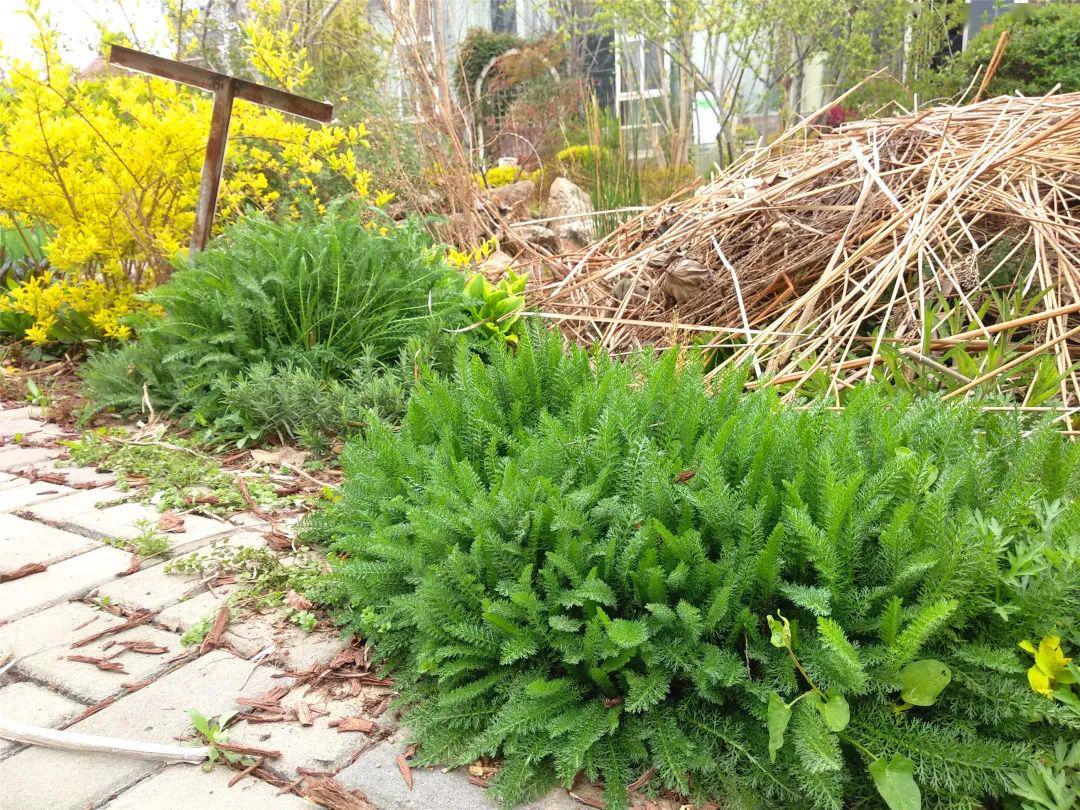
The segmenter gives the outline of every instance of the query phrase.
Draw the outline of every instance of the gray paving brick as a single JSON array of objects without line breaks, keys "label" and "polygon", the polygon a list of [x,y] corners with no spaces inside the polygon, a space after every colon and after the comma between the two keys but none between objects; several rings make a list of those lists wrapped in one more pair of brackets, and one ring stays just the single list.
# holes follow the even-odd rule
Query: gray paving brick
[{"label": "gray paving brick", "polygon": [[165,564],[156,559],[144,561],[144,568],[137,573],[114,580],[103,585],[97,591],[97,596],[107,596],[113,604],[134,609],[158,611],[189,596],[204,590],[205,586],[198,576],[165,573]]},{"label": "gray paving brick", "polygon": [[[11,650],[16,658],[22,659],[44,652],[66,648],[71,642],[120,623],[123,619],[105,611],[97,611],[85,604],[74,602],[63,602],[54,606],[0,626],[0,646]],[[18,663],[15,671],[19,671]]]},{"label": "gray paving brick", "polygon": [[0,513],[0,571],[10,570],[28,563],[50,564],[95,548],[101,545],[96,541],[36,522],[23,519],[8,513]]},{"label": "gray paving brick", "polygon": [[30,482],[25,479],[18,479],[18,482],[11,482],[0,488],[0,512],[20,510],[24,508],[58,499],[75,491],[67,487],[43,481]]},{"label": "gray paving brick", "polygon": [[34,518],[62,525],[70,518],[95,509],[98,504],[110,504],[117,501],[125,501],[133,497],[133,492],[122,490],[112,485],[96,489],[75,491],[70,494],[47,503],[34,506],[27,510]]},{"label": "gray paving brick", "polygon": [[[467,772],[463,769],[445,772],[437,768],[412,768],[413,787],[410,792],[398,769],[396,758],[402,749],[390,742],[384,742],[360,757],[357,762],[339,772],[336,780],[350,790],[359,790],[381,810],[418,810],[432,808],[443,810],[498,810],[499,806],[484,789],[469,782]],[[581,806],[563,790],[553,790],[541,798],[523,806],[518,810],[580,810]]]},{"label": "gray paving brick", "polygon": [[[196,708],[208,717],[234,710],[236,697],[261,695],[281,681],[272,678],[273,670],[255,666],[219,649],[196,659],[72,726],[75,731],[171,744],[190,730],[189,708]],[[48,810],[97,806],[158,769],[157,763],[127,757],[54,750],[37,747],[21,751],[0,762],[0,782],[4,787],[6,806],[23,810]]]},{"label": "gray paving brick", "polygon": [[[129,502],[102,509],[93,509],[62,519],[62,526],[91,537],[130,539],[142,533],[146,522],[155,527],[161,515],[155,507],[140,503]],[[173,554],[183,553],[207,542],[210,538],[235,529],[230,523],[195,515],[183,515],[185,531],[166,534]]]},{"label": "gray paving brick", "polygon": [[31,434],[41,430],[47,425],[40,420],[27,417],[8,419],[0,420],[0,436],[9,441],[15,436]]},{"label": "gray paving brick", "polygon": [[358,732],[340,732],[328,725],[331,720],[343,717],[361,716],[363,709],[363,698],[348,698],[341,700],[329,700],[318,695],[305,695],[307,687],[300,687],[282,699],[281,705],[293,708],[301,701],[329,712],[327,716],[315,717],[311,726],[303,726],[296,722],[254,723],[238,722],[230,731],[230,739],[237,743],[281,751],[283,755],[266,764],[273,770],[291,780],[297,778],[299,768],[319,771],[336,769],[345,765],[356,751],[368,743],[368,736]]},{"label": "gray paving brick", "polygon": [[41,410],[38,406],[25,405],[12,408],[4,409],[0,410],[0,422],[23,418],[35,418],[41,415]]},{"label": "gray paving brick", "polygon": [[30,447],[22,447],[15,445],[0,446],[0,470],[11,472],[23,468],[28,467],[45,460],[60,457],[62,450],[54,448]]},{"label": "gray paving brick", "polygon": [[46,571],[9,582],[0,584],[0,620],[12,620],[33,611],[42,609],[74,596],[78,596],[115,577],[130,566],[132,555],[117,548],[100,547],[49,566]]},{"label": "gray paving brick", "polygon": [[[165,572],[166,564],[159,558],[144,562],[144,570],[102,586],[98,595],[108,595],[114,603],[134,608],[158,611],[195,596],[206,588],[199,576]],[[208,542],[189,552],[183,541],[187,533],[165,535],[177,543],[175,555],[188,554],[204,557],[221,548],[232,548],[244,546],[261,547],[266,544],[262,536],[253,532],[243,531],[221,524],[228,530],[235,531],[235,534],[215,537]],[[228,589],[216,589],[220,593],[227,593]],[[191,620],[197,622],[201,615]],[[196,534],[197,542],[203,542]]]},{"label": "gray paving brick", "polygon": [[175,632],[182,633],[207,616],[215,616],[231,591],[231,587],[215,587],[214,592],[206,591],[178,602],[164,609],[155,618],[155,622],[165,628]]},{"label": "gray paving brick", "polygon": [[177,764],[168,767],[136,784],[103,806],[103,810],[190,810],[194,808],[228,808],[232,810],[307,810],[318,806],[292,794],[278,795],[277,789],[255,778],[247,777],[231,788],[227,785],[236,772],[219,766],[207,774],[197,765]]},{"label": "gray paving brick", "polygon": [[[104,638],[80,648],[65,646],[40,653],[20,662],[19,669],[24,675],[40,682],[46,682],[61,692],[87,703],[96,703],[120,692],[124,684],[141,682],[160,673],[174,665],[167,660],[182,650],[176,634],[148,625],[142,625]],[[92,664],[68,660],[68,655],[81,655],[95,657],[110,657],[124,666],[126,673],[103,670]],[[147,654],[121,650],[120,641],[146,640],[168,651],[161,654]],[[76,634],[76,638],[96,632],[91,626]]]},{"label": "gray paving brick", "polygon": [[271,660],[284,668],[297,671],[307,669],[314,665],[327,663],[347,645],[348,641],[335,632],[317,631],[308,634],[294,624],[286,620],[280,611],[270,610],[260,614],[250,615],[230,625],[224,637],[243,657],[250,657],[268,648],[272,648]]},{"label": "gray paving brick", "polygon": [[[41,686],[27,682],[15,682],[0,689],[0,715],[6,719],[43,727],[54,727],[73,717],[85,708],[83,705]],[[7,740],[0,740],[0,757],[5,756],[21,745]]]}]

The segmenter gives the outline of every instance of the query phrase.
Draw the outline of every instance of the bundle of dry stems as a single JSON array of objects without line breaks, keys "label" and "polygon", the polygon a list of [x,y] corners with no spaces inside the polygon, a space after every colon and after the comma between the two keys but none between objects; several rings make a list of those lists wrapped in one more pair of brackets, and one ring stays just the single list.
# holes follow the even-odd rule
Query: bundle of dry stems
[{"label": "bundle of dry stems", "polygon": [[[614,352],[697,341],[727,351],[721,366],[749,362],[758,379],[788,384],[791,397],[815,374],[829,373],[831,391],[871,377],[886,341],[907,357],[953,378],[953,396],[993,386],[1018,367],[1051,351],[1055,359],[1065,406],[1080,404],[1080,383],[1072,364],[1080,355],[1080,97],[1079,93],[1030,98],[1002,97],[964,106],[939,106],[895,117],[855,122],[825,133],[805,126],[752,153],[689,198],[651,207],[582,253],[551,260],[549,280],[534,287],[533,298],[540,311],[582,342],[599,342]],[[1020,336],[1024,352],[971,378],[940,362],[940,353],[962,341],[973,352],[1003,331]],[[980,306],[991,290],[1037,303],[1020,319]],[[946,317],[958,309],[971,329],[948,334]]]}]

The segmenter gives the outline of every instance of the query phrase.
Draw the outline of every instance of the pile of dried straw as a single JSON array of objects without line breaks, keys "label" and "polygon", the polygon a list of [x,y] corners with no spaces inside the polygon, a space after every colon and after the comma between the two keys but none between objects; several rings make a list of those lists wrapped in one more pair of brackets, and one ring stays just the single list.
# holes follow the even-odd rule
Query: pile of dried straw
[{"label": "pile of dried straw", "polygon": [[[1065,402],[1080,399],[1077,374],[1068,371],[1080,347],[1080,93],[1037,98],[1003,97],[961,107],[942,106],[893,118],[853,122],[827,134],[792,131],[772,146],[751,155],[688,199],[656,206],[629,221],[581,255],[554,262],[556,279],[534,289],[536,305],[582,342],[600,342],[613,351],[694,341],[731,349],[727,363],[751,362],[760,377],[800,384],[816,371],[827,370],[835,388],[869,376],[886,341],[917,362],[941,365],[933,356],[961,339],[976,347],[1001,331],[1017,329],[1032,354],[1055,352]],[[992,289],[1037,301],[1034,312],[1006,323],[979,306]],[[947,335],[942,314],[951,308],[973,327],[964,333]]]}]

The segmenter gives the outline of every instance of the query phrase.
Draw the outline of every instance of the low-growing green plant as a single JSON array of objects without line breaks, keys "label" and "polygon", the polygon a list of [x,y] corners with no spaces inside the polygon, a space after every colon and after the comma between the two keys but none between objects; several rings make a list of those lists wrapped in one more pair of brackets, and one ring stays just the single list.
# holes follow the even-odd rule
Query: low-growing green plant
[{"label": "low-growing green plant", "polygon": [[220,745],[228,742],[228,733],[225,728],[235,715],[235,712],[223,714],[215,718],[208,718],[195,709],[189,709],[188,713],[195,731],[204,739],[208,749],[207,761],[201,765],[204,771],[210,772],[219,759],[223,759],[229,764],[247,767],[255,764],[256,759],[222,749]]},{"label": "low-growing green plant", "polygon": [[527,276],[508,269],[507,274],[495,284],[491,284],[482,274],[477,273],[471,277],[465,288],[465,296],[471,300],[470,311],[475,322],[486,335],[497,337],[501,342],[514,344],[518,341],[517,328],[526,304],[524,296],[527,280]]},{"label": "low-growing green plant", "polygon": [[[192,414],[190,421],[212,434],[246,443],[282,434],[325,430],[319,419],[327,417],[338,403],[384,398],[382,376],[408,359],[406,367],[439,362],[441,356],[450,356],[457,337],[447,328],[465,325],[460,275],[446,264],[417,222],[380,226],[347,207],[334,209],[326,217],[279,223],[258,215],[245,218],[192,260],[184,260],[169,281],[146,295],[166,313],[163,318],[140,317],[134,325],[138,340],[92,357],[84,371],[87,393],[101,407],[135,412],[146,407]],[[317,384],[318,416],[303,420],[290,411],[259,426],[258,419],[290,396],[287,389],[302,373]],[[241,396],[252,391],[252,379],[261,399],[237,404]],[[342,423],[363,415],[351,411]]]},{"label": "low-growing green plant", "polygon": [[532,332],[515,352],[494,353],[489,365],[461,354],[451,379],[426,379],[413,394],[399,432],[377,423],[345,448],[343,496],[314,519],[308,532],[330,541],[339,561],[321,593],[347,628],[366,637],[394,674],[423,763],[465,764],[485,755],[503,760],[491,788],[507,806],[580,773],[604,780],[607,807],[626,807],[628,784],[641,777],[699,800],[722,797],[726,805],[747,807],[976,806],[1010,791],[1013,778],[1066,729],[1076,735],[1080,722],[1069,707],[1028,688],[1022,640],[1050,635],[1076,640],[1080,630],[1080,450],[1046,427],[1022,431],[1015,416],[865,387],[842,410],[784,406],[774,389],[746,395],[739,374],[706,384],[697,356],[636,357],[626,363],[563,348],[558,338]]},{"label": "low-growing green plant", "polygon": [[[135,478],[146,484],[138,490],[140,499],[154,502],[161,511],[169,509],[185,510],[197,506],[203,513],[228,514],[249,509],[250,505],[237,485],[236,478],[222,467],[216,459],[198,450],[190,440],[178,437],[166,440],[151,435],[132,440],[103,428],[86,432],[79,440],[64,442],[70,448],[70,459],[73,464],[94,467],[115,473],[118,488],[127,488],[130,479]],[[273,483],[258,477],[249,477],[245,484],[249,496],[260,506],[272,507],[286,505],[290,499],[277,497]]]},{"label": "low-growing green plant", "polygon": [[217,610],[204,616],[186,629],[179,639],[182,646],[190,646],[199,644],[203,641],[210,631],[217,616]]},{"label": "low-growing green plant", "polygon": [[1024,774],[1014,776],[1011,791],[1020,801],[1023,810],[1069,810],[1080,806],[1080,741],[1073,742],[1071,746],[1067,740],[1058,739],[1049,753],[1029,767]]},{"label": "low-growing green plant", "polygon": [[147,520],[137,520],[134,525],[139,530],[137,534],[131,538],[110,538],[106,540],[108,544],[127,549],[143,559],[166,555],[171,548],[168,538],[158,530],[152,522]]},{"label": "low-growing green plant", "polygon": [[[229,598],[229,605],[250,605],[258,608],[282,606],[290,590],[302,595],[313,589],[325,574],[326,564],[305,546],[301,546],[292,554],[278,554],[265,547],[234,545],[223,539],[214,539],[206,549],[173,559],[165,564],[165,573],[194,574],[207,579],[225,575],[234,575],[238,586]],[[309,629],[314,625],[305,617],[292,614],[307,612],[291,609],[287,612],[300,628]]]},{"label": "low-growing green plant", "polygon": [[330,437],[356,432],[371,415],[396,422],[403,415],[408,391],[413,383],[413,370],[409,360],[421,350],[417,344],[412,352],[406,346],[398,365],[386,369],[366,357],[343,381],[323,379],[310,369],[289,364],[276,368],[263,361],[235,377],[219,379],[214,385],[221,398],[214,403],[225,413],[215,421],[215,432],[238,436],[237,443],[242,446],[272,437],[284,443],[297,443],[325,454]]}]

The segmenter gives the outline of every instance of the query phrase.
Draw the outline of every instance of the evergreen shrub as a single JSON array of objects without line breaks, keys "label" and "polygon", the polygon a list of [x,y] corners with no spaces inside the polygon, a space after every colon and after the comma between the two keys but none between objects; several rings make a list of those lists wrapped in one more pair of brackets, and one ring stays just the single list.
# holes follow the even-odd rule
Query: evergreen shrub
[{"label": "evergreen shrub", "polygon": [[1058,92],[1065,93],[1080,91],[1080,6],[1072,3],[1047,3],[1035,5],[1016,5],[974,36],[966,48],[929,75],[923,95],[944,97],[956,95],[968,88],[980,67],[985,70],[993,55],[1002,31],[1010,31],[1010,40],[998,67],[984,95],[988,97],[1018,93],[1027,96],[1041,96],[1059,86]]},{"label": "evergreen shrub", "polygon": [[558,337],[528,332],[517,351],[494,354],[489,365],[461,353],[452,377],[421,380],[398,431],[376,422],[344,450],[343,496],[309,525],[311,536],[330,541],[339,560],[322,592],[347,627],[368,639],[395,677],[422,762],[461,765],[486,755],[503,760],[491,790],[509,806],[556,782],[569,784],[579,772],[604,781],[608,808],[626,807],[628,784],[641,777],[699,800],[722,797],[725,807],[919,807],[972,807],[1004,793],[1040,750],[1080,731],[1080,714],[1028,688],[1029,655],[1017,643],[1055,634],[1069,650],[1080,641],[1080,559],[1079,450],[1048,428],[1020,431],[1015,417],[933,399],[900,398],[874,386],[855,393],[843,411],[785,406],[770,390],[746,395],[739,376],[724,377],[710,392],[699,361],[674,353],[622,363],[563,346]]},{"label": "evergreen shrub", "polygon": [[[196,423],[212,426],[221,433],[257,439],[267,432],[289,437],[330,427],[344,402],[358,419],[366,407],[385,401],[381,388],[401,389],[415,364],[451,362],[456,339],[446,328],[465,324],[461,275],[447,265],[417,222],[386,228],[346,206],[321,217],[279,223],[257,214],[243,219],[192,260],[182,260],[169,281],[146,294],[149,301],[163,308],[164,318],[143,317],[136,325],[138,340],[92,357],[84,373],[88,394],[102,407],[137,411],[148,398],[154,407],[194,413]],[[298,389],[309,391],[310,408],[296,402]],[[387,408],[400,411],[404,397],[399,393]]]}]

